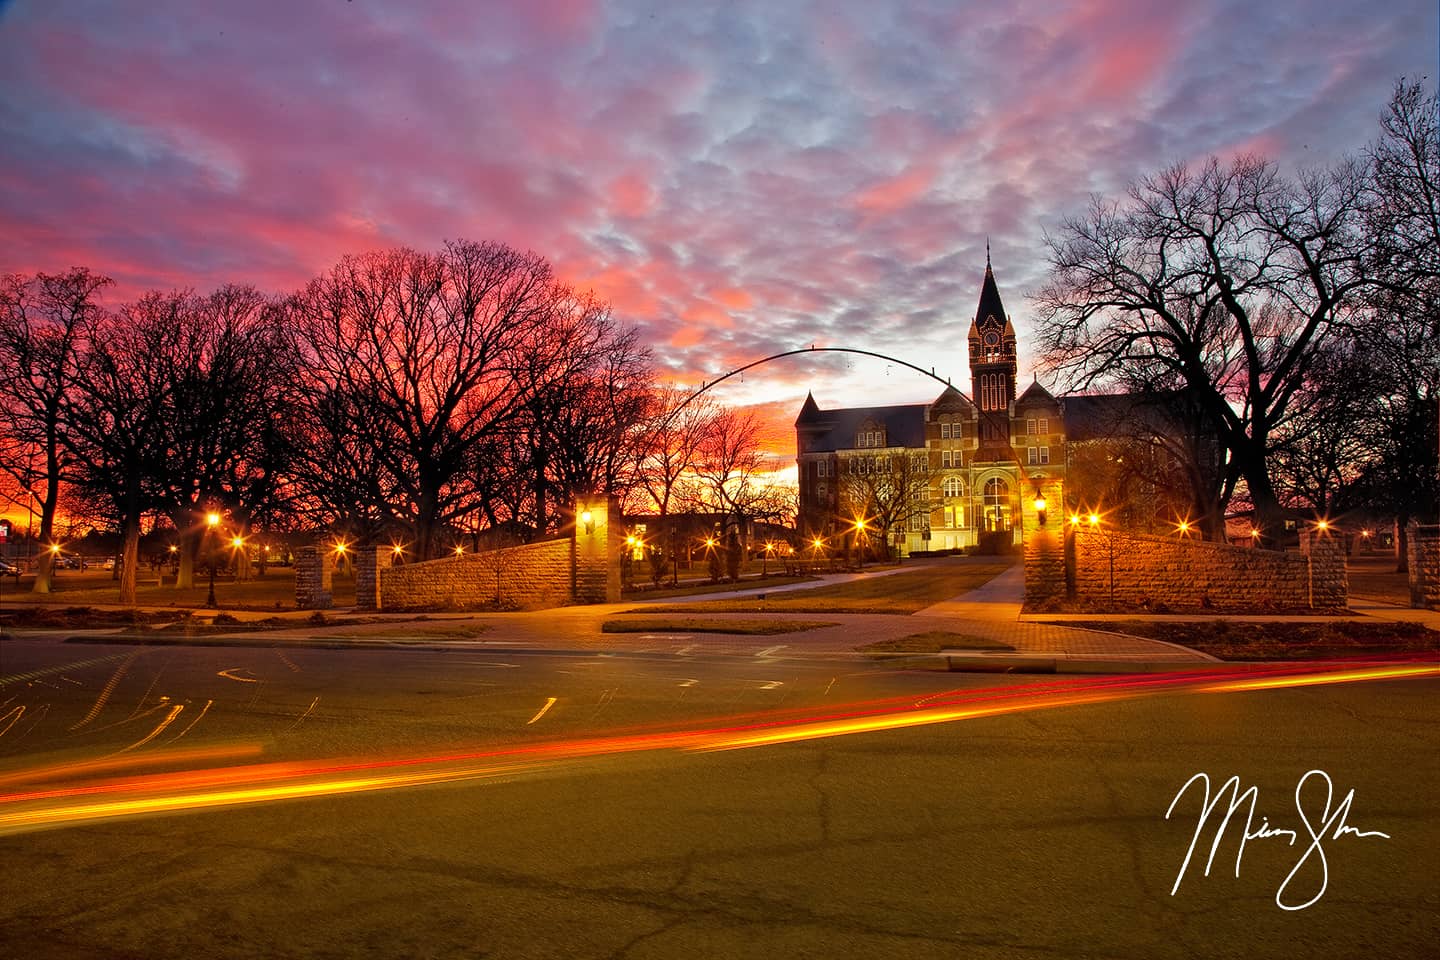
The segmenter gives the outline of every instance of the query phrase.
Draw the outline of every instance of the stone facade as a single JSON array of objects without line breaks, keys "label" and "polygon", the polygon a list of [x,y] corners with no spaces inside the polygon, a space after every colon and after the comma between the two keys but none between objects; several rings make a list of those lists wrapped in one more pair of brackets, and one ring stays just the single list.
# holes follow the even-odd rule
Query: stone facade
[{"label": "stone facade", "polygon": [[1440,609],[1440,525],[1412,525],[1408,528],[1408,563],[1411,606],[1418,608]]},{"label": "stone facade", "polygon": [[[1058,479],[1032,481],[1031,494],[1020,499],[1024,542],[1025,597],[1027,604],[1065,595],[1067,587],[1066,551],[1063,515],[1063,485]],[[1043,515],[1039,508],[1040,501],[1046,505]]]},{"label": "stone facade", "polygon": [[1305,533],[1299,555],[1185,539],[1121,533],[1081,526],[1067,531],[1065,549],[1066,589],[1057,590],[1053,559],[1027,546],[1027,604],[1069,598],[1086,604],[1199,609],[1343,608],[1348,600],[1343,547],[1338,537],[1322,532]]},{"label": "stone facade", "polygon": [[312,546],[301,548],[298,553],[295,572],[297,608],[322,610],[332,607],[333,559],[328,551]]},{"label": "stone facade", "polygon": [[950,385],[931,403],[821,410],[811,394],[806,400],[795,423],[798,476],[797,530],[804,539],[841,533],[868,508],[867,501],[884,499],[893,506],[885,511],[901,521],[890,533],[907,551],[959,549],[987,545],[1010,546],[1022,543],[1021,513],[1035,483],[1060,479],[1065,475],[1065,429],[1061,404],[1037,382],[1018,392],[1016,332],[1004,308],[988,257],[979,302],[966,339],[974,398],[968,398]]}]

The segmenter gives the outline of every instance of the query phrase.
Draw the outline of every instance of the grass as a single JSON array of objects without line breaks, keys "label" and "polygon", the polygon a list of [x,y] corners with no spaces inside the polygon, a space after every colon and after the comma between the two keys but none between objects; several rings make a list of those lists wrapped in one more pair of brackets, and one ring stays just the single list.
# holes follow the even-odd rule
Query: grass
[{"label": "grass", "polygon": [[787,577],[771,573],[763,579],[759,576],[749,577],[742,576],[738,582],[711,583],[707,580],[682,580],[678,586],[671,587],[667,578],[661,588],[655,588],[648,584],[637,584],[622,591],[622,598],[626,600],[655,599],[778,586],[815,580],[815,577]]},{"label": "grass", "polygon": [[[49,595],[31,593],[33,576],[22,576],[17,590],[12,579],[7,577],[0,586],[0,599],[4,605],[49,604],[62,603],[75,606],[112,605],[120,603],[118,583],[109,571],[66,571],[58,573]],[[295,610],[294,568],[270,567],[263,578],[257,577],[241,582],[216,580],[215,593],[220,608],[257,611]],[[171,580],[162,586],[148,568],[142,568],[138,575],[135,606],[185,608],[199,610],[205,607],[209,585],[204,573],[196,574],[196,586],[183,590],[177,589]],[[335,607],[348,607],[354,604],[354,577],[336,575],[333,580],[332,590]]]},{"label": "grass", "polygon": [[860,652],[873,654],[880,653],[938,653],[949,650],[983,650],[1014,651],[1013,646],[989,639],[961,633],[939,630],[912,634],[905,637],[876,642],[857,648]]},{"label": "grass", "polygon": [[1351,557],[1347,563],[1347,576],[1349,584],[1349,592],[1352,597],[1377,600],[1408,607],[1410,600],[1408,575],[1395,571],[1396,561],[1393,556],[1368,555],[1363,557]]},{"label": "grass", "polygon": [[1220,621],[1134,621],[1070,622],[1069,626],[1115,632],[1174,643],[1232,661],[1295,660],[1327,659],[1440,651],[1440,633],[1413,622],[1373,621],[1341,621],[1316,623]]},{"label": "grass", "polygon": [[750,635],[768,635],[797,632],[833,626],[834,622],[792,620],[756,619],[729,619],[694,617],[645,617],[630,619],[612,619],[602,622],[601,631],[605,633],[708,633]]},{"label": "grass", "polygon": [[[915,571],[858,580],[786,594],[772,595],[763,602],[764,612],[855,613],[908,615],[977,587],[1009,568],[1009,562],[989,560],[981,562],[966,561],[928,565]],[[658,613],[756,612],[758,599],[752,598],[701,602],[690,604],[662,605],[635,612]]]}]

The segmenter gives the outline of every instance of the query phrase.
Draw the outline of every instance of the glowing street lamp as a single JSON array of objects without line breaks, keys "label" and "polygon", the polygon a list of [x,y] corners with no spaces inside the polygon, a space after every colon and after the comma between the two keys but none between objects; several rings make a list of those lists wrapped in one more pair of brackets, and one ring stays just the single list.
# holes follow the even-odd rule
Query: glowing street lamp
[{"label": "glowing street lamp", "polygon": [[768,559],[770,555],[775,549],[775,545],[773,541],[767,541],[764,546],[764,551],[762,554],[762,579],[767,576],[768,564]]},{"label": "glowing street lamp", "polygon": [[1037,515],[1038,525],[1044,527],[1047,521],[1047,503],[1042,493],[1037,489],[1033,504]]},{"label": "glowing street lamp", "polygon": [[854,541],[856,546],[857,558],[857,567],[863,571],[863,557],[864,547],[861,540],[862,535],[866,529],[866,522],[864,518],[857,518],[854,522]]},{"label": "glowing street lamp", "polygon": [[[215,563],[212,544],[207,551],[209,588],[206,603],[207,607],[214,608],[218,606],[214,589],[215,579]],[[207,515],[207,543],[209,543],[208,537],[213,537],[221,519],[219,512],[210,511]]]},{"label": "glowing street lamp", "polygon": [[1101,522],[1100,516],[1096,513],[1090,513],[1088,516],[1088,523],[1091,528],[1095,528],[1099,526]]}]

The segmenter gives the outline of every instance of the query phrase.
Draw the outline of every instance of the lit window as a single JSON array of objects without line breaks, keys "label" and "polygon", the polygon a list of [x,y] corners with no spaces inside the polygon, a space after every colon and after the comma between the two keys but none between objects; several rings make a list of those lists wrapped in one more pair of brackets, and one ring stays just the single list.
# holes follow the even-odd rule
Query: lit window
[{"label": "lit window", "polygon": [[1049,429],[1048,418],[1040,418],[1038,421],[1038,432],[1043,435],[1049,434],[1050,430]]},{"label": "lit window", "polygon": [[957,477],[950,477],[945,479],[943,486],[944,496],[950,498],[963,496],[963,485],[961,479]]}]

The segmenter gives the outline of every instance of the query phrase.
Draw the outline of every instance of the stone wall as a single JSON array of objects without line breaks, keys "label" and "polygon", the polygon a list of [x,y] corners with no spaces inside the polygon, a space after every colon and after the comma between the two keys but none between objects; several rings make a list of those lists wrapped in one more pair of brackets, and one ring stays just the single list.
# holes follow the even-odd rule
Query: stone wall
[{"label": "stone wall", "polygon": [[1411,606],[1418,608],[1440,609],[1440,525],[1412,525],[1407,529],[1409,581]]},{"label": "stone wall", "polygon": [[333,559],[328,550],[311,546],[300,548],[297,557],[295,571],[295,583],[297,607],[301,609],[329,609],[332,605]]},{"label": "stone wall", "polygon": [[[602,496],[582,498],[575,505],[572,528],[561,538],[482,552],[462,554],[431,561],[392,566],[392,550],[368,545],[355,550],[357,611],[515,609],[538,609],[574,603],[618,602],[620,598],[620,554],[623,540],[620,526],[610,521],[618,515],[614,501]],[[301,583],[307,583],[302,550],[302,571],[297,571],[297,601]],[[328,571],[325,582],[325,606],[330,606]]]},{"label": "stone wall", "polygon": [[572,540],[568,537],[501,549],[379,569],[379,610],[400,610],[532,609],[563,605],[572,601]]},{"label": "stone wall", "polygon": [[1342,545],[1337,537],[1324,533],[1305,533],[1300,555],[1178,538],[1125,534],[1081,526],[1070,533],[1070,596],[1088,604],[1199,609],[1341,608],[1347,603],[1347,586]]}]

